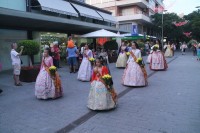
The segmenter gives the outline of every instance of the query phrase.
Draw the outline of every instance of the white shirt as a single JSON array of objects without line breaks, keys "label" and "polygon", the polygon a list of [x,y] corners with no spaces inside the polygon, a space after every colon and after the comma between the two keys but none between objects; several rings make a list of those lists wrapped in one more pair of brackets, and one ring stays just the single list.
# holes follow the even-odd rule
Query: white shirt
[{"label": "white shirt", "polygon": [[84,52],[84,47],[81,47],[81,54],[85,53]]},{"label": "white shirt", "polygon": [[[133,50],[135,49],[131,50],[130,53],[132,50],[133,54],[137,57],[135,58],[141,58],[141,51],[138,49]],[[131,62],[129,61],[134,61],[135,63],[134,57],[133,59],[132,55],[130,55],[128,60],[127,63]]]},{"label": "white shirt", "polygon": [[21,61],[19,56],[18,55],[19,53],[15,51],[17,50],[12,49],[10,54],[11,54],[12,65],[18,64],[19,66],[21,63]]}]

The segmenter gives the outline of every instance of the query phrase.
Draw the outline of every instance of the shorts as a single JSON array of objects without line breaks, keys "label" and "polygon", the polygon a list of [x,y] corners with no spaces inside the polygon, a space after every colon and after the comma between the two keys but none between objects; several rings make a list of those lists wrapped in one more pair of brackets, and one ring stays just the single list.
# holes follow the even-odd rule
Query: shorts
[{"label": "shorts", "polygon": [[77,64],[77,57],[69,57],[68,60],[68,62],[70,66],[76,66]]},{"label": "shorts", "polygon": [[13,70],[14,68],[13,73],[15,75],[20,75],[21,69],[21,65],[20,64],[17,64],[13,65]]}]

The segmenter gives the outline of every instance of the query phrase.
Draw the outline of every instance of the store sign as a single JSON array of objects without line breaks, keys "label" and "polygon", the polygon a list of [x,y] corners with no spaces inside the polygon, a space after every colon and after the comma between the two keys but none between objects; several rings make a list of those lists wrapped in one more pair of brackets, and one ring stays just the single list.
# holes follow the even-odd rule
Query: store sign
[{"label": "store sign", "polygon": [[131,31],[132,36],[137,36],[138,34],[138,26],[136,25],[132,25],[132,33]]}]

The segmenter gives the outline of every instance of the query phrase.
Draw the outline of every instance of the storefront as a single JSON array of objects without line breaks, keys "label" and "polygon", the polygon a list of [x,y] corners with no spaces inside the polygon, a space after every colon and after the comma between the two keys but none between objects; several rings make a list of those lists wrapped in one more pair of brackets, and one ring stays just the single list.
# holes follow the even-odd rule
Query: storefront
[{"label": "storefront", "polygon": [[[105,11],[74,0],[70,0],[70,2],[66,0],[13,0],[0,0],[0,19],[1,17],[0,26],[0,62],[2,65],[3,70],[8,70],[12,68],[11,64],[10,55],[10,45],[14,42],[18,42],[19,40],[30,39],[36,40],[42,44],[43,46],[44,38],[51,35],[53,37],[63,38],[67,39],[67,36],[70,36],[74,34],[79,35],[89,32],[101,29],[105,29],[116,32],[119,31],[112,26],[116,23],[110,12]],[[79,45],[82,42],[91,43],[91,40],[80,40],[79,38],[75,38],[75,39]],[[28,64],[26,56],[21,56],[25,66]],[[35,56],[35,62],[40,62],[40,56],[39,54]],[[54,40],[50,37],[50,44]]]}]

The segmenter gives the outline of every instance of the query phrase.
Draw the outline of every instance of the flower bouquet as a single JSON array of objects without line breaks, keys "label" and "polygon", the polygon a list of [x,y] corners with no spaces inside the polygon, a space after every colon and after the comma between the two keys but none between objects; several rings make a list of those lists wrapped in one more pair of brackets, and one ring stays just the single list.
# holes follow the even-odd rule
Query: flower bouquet
[{"label": "flower bouquet", "polygon": [[90,60],[92,67],[94,65],[95,59],[93,58],[89,58],[89,62]]},{"label": "flower bouquet", "polygon": [[51,77],[55,77],[57,68],[55,66],[51,66],[49,69],[49,70]]},{"label": "flower bouquet", "polygon": [[126,54],[129,58],[130,55],[130,52],[126,52]]},{"label": "flower bouquet", "polygon": [[137,58],[136,63],[137,63],[142,67],[146,66],[145,65],[142,58]]},{"label": "flower bouquet", "polygon": [[112,89],[113,81],[112,80],[112,76],[108,74],[107,74],[103,76],[102,75],[102,80],[103,80],[108,89]]},{"label": "flower bouquet", "polygon": [[159,48],[159,44],[158,46],[157,44],[153,46],[153,51],[157,51]]}]

